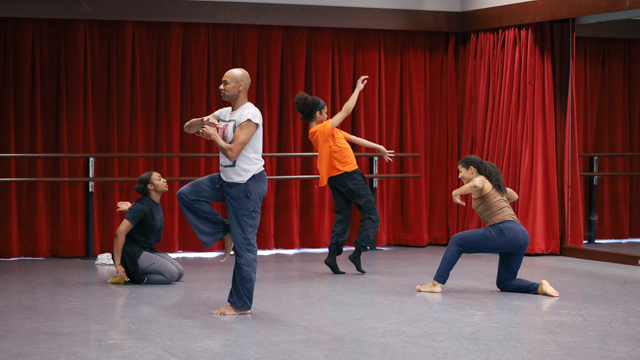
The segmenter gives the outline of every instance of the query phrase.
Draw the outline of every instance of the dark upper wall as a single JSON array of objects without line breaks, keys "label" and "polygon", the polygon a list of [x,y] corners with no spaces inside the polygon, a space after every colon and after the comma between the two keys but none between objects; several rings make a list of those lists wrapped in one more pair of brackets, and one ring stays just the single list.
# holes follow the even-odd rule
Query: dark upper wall
[{"label": "dark upper wall", "polygon": [[156,0],[0,0],[0,17],[55,18],[117,20],[162,21],[189,22],[305,26],[378,29],[458,32],[493,28],[627,10],[640,9],[640,0],[541,0],[463,12],[452,12],[315,6],[203,1]]}]

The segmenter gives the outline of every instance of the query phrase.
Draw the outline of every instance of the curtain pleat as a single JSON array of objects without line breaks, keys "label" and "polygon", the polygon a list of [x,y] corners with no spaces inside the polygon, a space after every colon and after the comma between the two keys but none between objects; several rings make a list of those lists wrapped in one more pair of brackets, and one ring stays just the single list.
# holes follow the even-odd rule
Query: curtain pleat
[{"label": "curtain pleat", "polygon": [[[501,171],[506,185],[516,191],[521,198],[513,204],[516,214],[529,233],[530,241],[527,253],[546,254],[559,252],[560,238],[560,224],[557,199],[558,195],[556,165],[555,125],[552,58],[549,23],[541,23],[496,30],[473,33],[463,45],[466,49],[460,53],[467,58],[460,61],[466,65],[465,91],[460,97],[460,102],[464,108],[464,114],[459,134],[460,155],[474,154],[494,163]],[[471,207],[458,208],[458,230],[484,226]]]}]

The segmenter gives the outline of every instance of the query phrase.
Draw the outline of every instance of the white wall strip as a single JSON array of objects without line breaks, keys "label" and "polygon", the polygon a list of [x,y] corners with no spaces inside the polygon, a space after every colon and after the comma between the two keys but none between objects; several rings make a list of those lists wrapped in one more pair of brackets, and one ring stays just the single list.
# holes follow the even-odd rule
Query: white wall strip
[{"label": "white wall strip", "polygon": [[[352,0],[348,2],[341,0],[238,0],[232,1],[234,2],[276,4],[301,5],[323,6],[346,7],[368,8],[391,9],[456,12],[480,9],[538,0],[390,0]],[[208,1],[229,2],[229,0],[182,0],[185,1]]]}]

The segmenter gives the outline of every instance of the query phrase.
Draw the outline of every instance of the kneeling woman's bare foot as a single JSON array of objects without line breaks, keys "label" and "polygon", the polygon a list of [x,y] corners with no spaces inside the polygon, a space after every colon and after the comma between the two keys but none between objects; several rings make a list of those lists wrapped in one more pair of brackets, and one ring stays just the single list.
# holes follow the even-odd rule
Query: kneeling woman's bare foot
[{"label": "kneeling woman's bare foot", "polygon": [[425,285],[418,285],[417,284],[416,289],[421,292],[442,293],[442,285],[434,280],[432,282]]},{"label": "kneeling woman's bare foot", "polygon": [[233,305],[229,305],[212,312],[215,315],[240,315],[249,314],[251,310],[245,310],[232,306]]},{"label": "kneeling woman's bare foot", "polygon": [[221,262],[223,262],[229,257],[233,247],[233,242],[231,233],[228,234],[224,236],[225,245],[223,259],[222,257]]},{"label": "kneeling woman's bare foot", "polygon": [[541,281],[538,288],[538,294],[550,296],[554,297],[558,297],[559,293],[545,280],[541,280]]}]

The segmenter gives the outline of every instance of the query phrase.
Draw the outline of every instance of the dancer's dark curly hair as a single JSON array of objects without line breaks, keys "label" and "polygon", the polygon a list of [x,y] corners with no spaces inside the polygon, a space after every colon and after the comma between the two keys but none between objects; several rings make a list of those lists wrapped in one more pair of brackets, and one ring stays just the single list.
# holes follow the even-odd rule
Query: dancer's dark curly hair
[{"label": "dancer's dark curly hair", "polygon": [[154,173],[153,171],[149,171],[151,172],[146,172],[139,177],[138,180],[138,184],[136,184],[134,188],[137,193],[143,196],[148,196],[149,194],[149,190],[147,186],[147,185],[152,184],[152,177]]},{"label": "dancer's dark curly hair", "polygon": [[322,110],[326,105],[323,100],[315,96],[312,96],[304,92],[301,92],[296,95],[295,100],[295,104],[296,110],[303,116],[299,119],[303,119],[309,121],[314,121],[317,112]]},{"label": "dancer's dark curly hair", "polygon": [[468,155],[459,161],[458,164],[468,170],[470,167],[474,167],[480,175],[484,176],[500,194],[506,196],[507,192],[507,188],[503,180],[502,174],[495,164],[488,161],[484,161],[480,158],[476,156],[472,155]]}]

